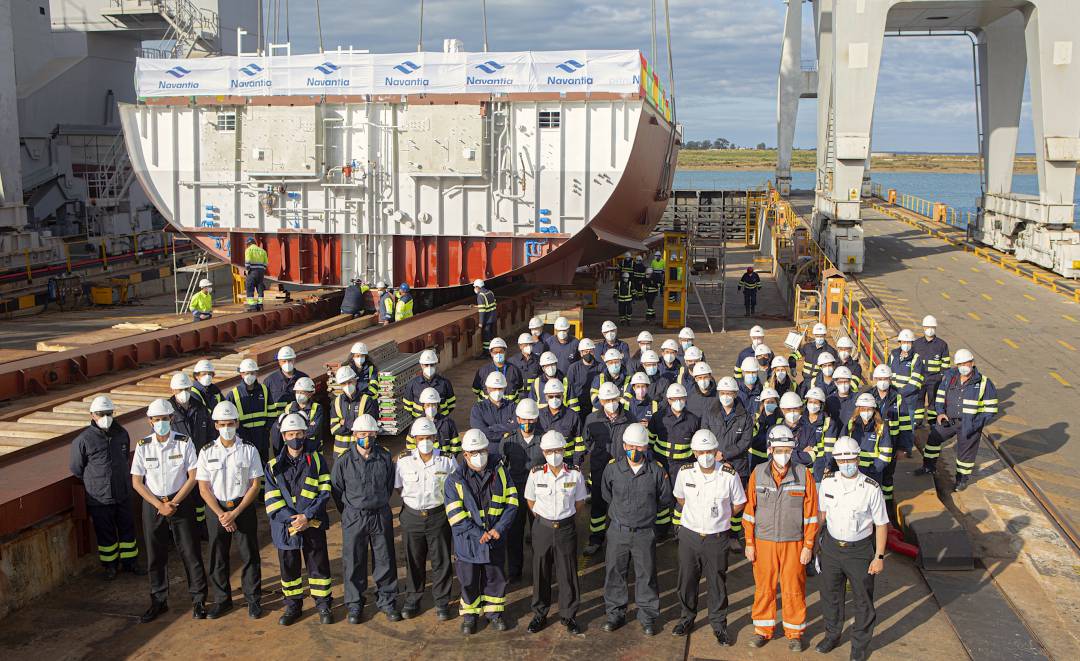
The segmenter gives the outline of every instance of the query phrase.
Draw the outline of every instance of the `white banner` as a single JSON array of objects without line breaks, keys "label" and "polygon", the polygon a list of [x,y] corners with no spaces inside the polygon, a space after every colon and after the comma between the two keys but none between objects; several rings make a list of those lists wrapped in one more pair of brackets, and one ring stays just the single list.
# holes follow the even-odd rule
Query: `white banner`
[{"label": "white banner", "polygon": [[397,54],[356,54],[344,52],[269,57],[239,56],[177,60],[139,59],[136,66],[136,88],[140,98],[182,96],[345,95],[558,92],[606,92],[637,94],[640,88],[641,58],[636,51],[588,51],[469,53],[420,52]]}]

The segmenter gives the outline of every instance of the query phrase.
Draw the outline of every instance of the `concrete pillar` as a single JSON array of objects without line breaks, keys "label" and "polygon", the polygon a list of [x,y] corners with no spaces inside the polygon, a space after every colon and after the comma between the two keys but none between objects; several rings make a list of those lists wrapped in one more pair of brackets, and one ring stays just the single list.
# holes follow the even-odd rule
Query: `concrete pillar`
[{"label": "concrete pillar", "polygon": [[1080,46],[1077,42],[1075,7],[1071,0],[1040,0],[1025,10],[1025,32],[1034,134],[1034,143],[1039,179],[1039,197],[1043,204],[1060,205],[1055,218],[1050,219],[1053,224],[1072,224],[1076,166],[1080,156],[1080,115],[1074,103],[1080,94]]},{"label": "concrete pillar", "polygon": [[825,174],[828,164],[829,115],[832,103],[833,75],[833,0],[818,0],[814,5],[814,14],[818,68],[817,111],[817,140],[816,159],[817,163],[816,190],[822,193],[827,188]]},{"label": "concrete pillar", "polygon": [[980,83],[980,104],[984,137],[981,146],[988,193],[1007,194],[1012,191],[1012,182],[1027,61],[1025,52],[1021,45],[1024,39],[1024,16],[1019,12],[1014,12],[982,28],[978,35],[977,60]]},{"label": "concrete pillar", "polygon": [[833,219],[857,223],[860,218],[860,192],[866,160],[869,156],[872,116],[884,37],[885,20],[893,0],[870,2],[862,0],[835,0],[833,16],[834,44],[834,94],[836,146],[836,164],[832,188],[828,195]]},{"label": "concrete pillar", "polygon": [[791,163],[799,100],[803,90],[803,78],[801,67],[802,0],[786,0],[787,4],[786,15],[781,54],[777,99],[777,140],[778,152],[776,172],[776,186],[781,195],[790,195],[791,183]]},{"label": "concrete pillar", "polygon": [[11,0],[0,0],[0,228],[20,228],[26,225],[26,219],[21,180],[21,169],[19,147],[19,127],[15,72],[13,22]]}]

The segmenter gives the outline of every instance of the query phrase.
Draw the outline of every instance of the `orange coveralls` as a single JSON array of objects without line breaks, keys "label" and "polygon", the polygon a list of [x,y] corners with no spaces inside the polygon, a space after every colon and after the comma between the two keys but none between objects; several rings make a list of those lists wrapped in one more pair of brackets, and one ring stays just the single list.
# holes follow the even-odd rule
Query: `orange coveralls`
[{"label": "orange coveralls", "polygon": [[[756,484],[757,471],[752,471],[747,489],[748,498],[743,517],[746,547],[755,547],[757,556],[753,566],[755,591],[752,614],[755,633],[771,639],[775,633],[778,579],[783,597],[783,624],[785,637],[800,639],[806,626],[805,582],[806,578],[805,566],[798,560],[803,546],[812,550],[818,529],[818,500],[812,474],[808,469],[805,489],[786,492],[786,497],[802,497],[803,537],[798,541],[778,542],[755,538],[755,525],[757,520],[764,520],[765,513],[758,511]],[[793,468],[790,464],[781,475],[770,460],[769,467],[775,486],[779,488],[783,480]]]}]

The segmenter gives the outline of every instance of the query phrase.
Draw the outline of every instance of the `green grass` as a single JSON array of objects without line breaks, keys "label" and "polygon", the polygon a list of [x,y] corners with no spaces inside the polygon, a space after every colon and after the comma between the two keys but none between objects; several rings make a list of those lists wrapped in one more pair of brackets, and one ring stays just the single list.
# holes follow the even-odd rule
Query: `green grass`
[{"label": "green grass", "polygon": [[[752,170],[770,170],[776,167],[776,150],[680,150],[678,166],[683,169]],[[878,171],[930,171],[953,172],[978,172],[978,158],[973,155],[930,154],[903,154],[881,153],[872,157],[871,169]],[[794,150],[791,169],[803,171],[813,171],[816,167],[815,150]],[[1017,156],[1015,170],[1019,173],[1033,173],[1035,169],[1034,159],[1030,156]]]}]

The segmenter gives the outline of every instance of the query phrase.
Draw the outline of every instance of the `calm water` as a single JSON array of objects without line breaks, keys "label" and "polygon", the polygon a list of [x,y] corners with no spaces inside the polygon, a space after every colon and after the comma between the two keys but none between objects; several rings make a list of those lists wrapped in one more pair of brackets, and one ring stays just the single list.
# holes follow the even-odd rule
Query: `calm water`
[{"label": "calm water", "polygon": [[[978,175],[973,173],[880,172],[872,174],[873,182],[882,184],[885,189],[894,188],[900,193],[905,193],[929,200],[941,202],[961,210],[974,211],[980,188]],[[740,189],[758,186],[775,175],[772,171],[733,171],[686,170],[677,172],[674,181],[674,189]],[[1018,174],[1014,176],[1013,190],[1018,193],[1037,194],[1037,176],[1033,174]],[[814,189],[814,173],[797,171],[793,173],[793,189]],[[1080,211],[1080,184],[1073,195]]]}]

